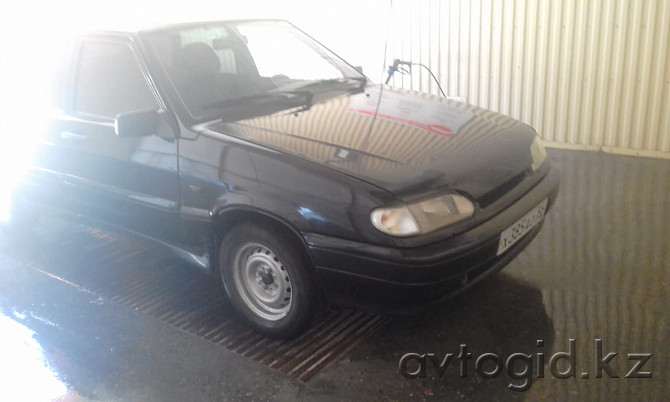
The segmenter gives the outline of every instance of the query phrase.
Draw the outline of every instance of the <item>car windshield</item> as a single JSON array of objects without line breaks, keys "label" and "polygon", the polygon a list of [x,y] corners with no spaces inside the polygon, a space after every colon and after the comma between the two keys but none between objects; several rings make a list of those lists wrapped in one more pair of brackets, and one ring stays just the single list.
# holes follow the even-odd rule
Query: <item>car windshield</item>
[{"label": "car windshield", "polygon": [[309,108],[314,102],[343,93],[361,91],[367,79],[361,73],[286,21],[244,21],[207,23],[149,32],[145,36],[192,118],[200,121],[214,119],[232,120],[269,114],[282,110],[296,108]]}]

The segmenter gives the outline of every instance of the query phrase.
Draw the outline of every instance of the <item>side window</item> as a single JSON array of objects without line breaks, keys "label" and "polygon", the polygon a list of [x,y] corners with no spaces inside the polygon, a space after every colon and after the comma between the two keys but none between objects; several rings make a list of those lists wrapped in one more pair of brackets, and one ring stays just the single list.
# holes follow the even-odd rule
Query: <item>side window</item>
[{"label": "side window", "polygon": [[81,47],[78,60],[77,75],[75,83],[74,112],[79,114],[110,118],[114,118],[118,113],[150,109],[158,106],[143,76],[130,47],[120,43],[98,42],[86,42]]}]

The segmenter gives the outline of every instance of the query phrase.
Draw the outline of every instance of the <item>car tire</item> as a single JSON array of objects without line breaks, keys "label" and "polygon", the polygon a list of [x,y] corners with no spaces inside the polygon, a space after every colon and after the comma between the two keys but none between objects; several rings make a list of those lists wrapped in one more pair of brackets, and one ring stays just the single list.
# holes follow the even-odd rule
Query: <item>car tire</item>
[{"label": "car tire", "polygon": [[286,239],[283,232],[274,233],[266,228],[255,225],[243,224],[230,231],[222,241],[219,259],[220,263],[220,270],[224,285],[234,307],[254,328],[273,337],[286,338],[295,336],[310,324],[314,310],[313,296],[314,288],[311,275],[306,261],[296,247]]}]

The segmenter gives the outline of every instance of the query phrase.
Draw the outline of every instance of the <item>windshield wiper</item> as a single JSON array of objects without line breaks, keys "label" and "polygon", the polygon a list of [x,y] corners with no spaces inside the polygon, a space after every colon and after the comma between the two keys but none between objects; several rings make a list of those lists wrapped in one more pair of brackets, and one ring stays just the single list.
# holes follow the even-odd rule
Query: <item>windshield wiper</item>
[{"label": "windshield wiper", "polygon": [[367,83],[367,77],[348,77],[346,78],[341,78],[325,79],[313,81],[299,87],[298,88],[302,90],[307,89],[311,89],[315,87],[322,87],[329,90],[332,86],[336,86],[345,85],[350,86],[352,83],[356,83],[355,89],[358,91],[362,91]]},{"label": "windshield wiper", "polygon": [[[270,92],[264,92],[241,97],[231,98],[221,100],[204,105],[202,110],[207,110],[217,108],[223,108],[233,106],[238,106],[251,103],[266,104],[277,104],[290,103],[289,107],[294,107],[311,103],[313,95],[310,91],[272,91]],[[294,104],[297,99],[297,104],[293,105]]]}]

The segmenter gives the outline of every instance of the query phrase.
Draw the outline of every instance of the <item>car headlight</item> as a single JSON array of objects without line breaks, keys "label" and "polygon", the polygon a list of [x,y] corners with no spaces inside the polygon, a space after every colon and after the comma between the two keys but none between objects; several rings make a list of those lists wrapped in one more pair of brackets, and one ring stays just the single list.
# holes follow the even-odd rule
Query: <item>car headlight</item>
[{"label": "car headlight", "polygon": [[544,147],[540,138],[536,135],[534,140],[530,148],[532,159],[532,166],[533,170],[537,170],[545,160],[547,155]]},{"label": "car headlight", "polygon": [[389,208],[379,208],[372,211],[371,218],[374,227],[387,234],[394,236],[403,237],[427,233],[463,220],[473,215],[475,209],[473,203],[465,197],[455,194],[448,194],[404,206]]}]

